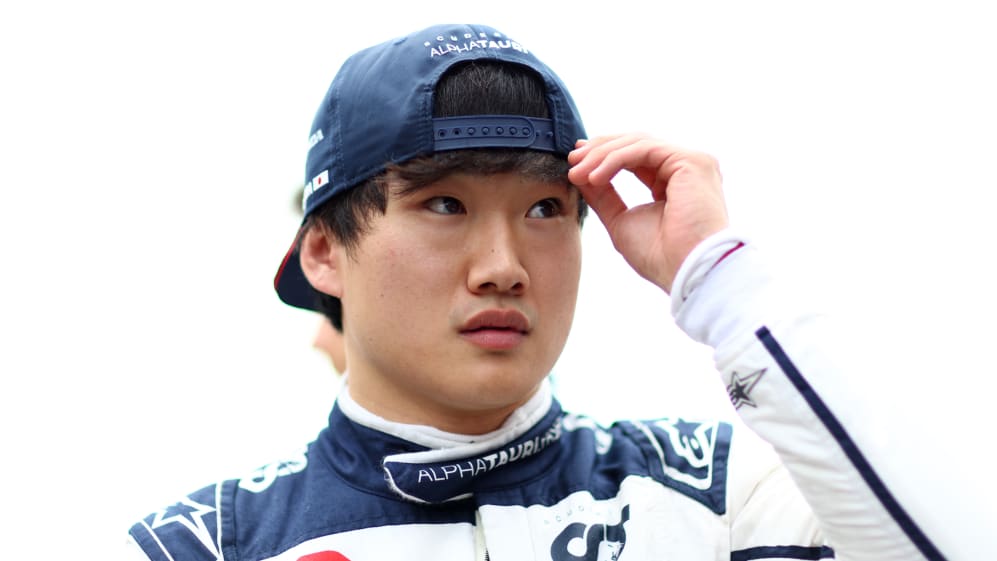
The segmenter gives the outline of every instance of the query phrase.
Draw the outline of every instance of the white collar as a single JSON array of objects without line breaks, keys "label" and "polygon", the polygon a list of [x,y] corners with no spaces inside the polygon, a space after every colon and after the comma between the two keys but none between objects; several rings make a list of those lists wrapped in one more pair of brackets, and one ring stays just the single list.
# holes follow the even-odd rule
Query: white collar
[{"label": "white collar", "polygon": [[372,429],[433,449],[448,449],[476,443],[487,442],[489,446],[500,446],[513,440],[527,431],[544,417],[552,405],[552,395],[549,382],[546,378],[532,397],[524,404],[511,413],[499,428],[489,433],[478,435],[468,435],[443,431],[431,426],[401,423],[387,420],[373,413],[356,403],[349,394],[348,380],[344,391],[340,392],[337,402],[344,415],[354,422]]}]

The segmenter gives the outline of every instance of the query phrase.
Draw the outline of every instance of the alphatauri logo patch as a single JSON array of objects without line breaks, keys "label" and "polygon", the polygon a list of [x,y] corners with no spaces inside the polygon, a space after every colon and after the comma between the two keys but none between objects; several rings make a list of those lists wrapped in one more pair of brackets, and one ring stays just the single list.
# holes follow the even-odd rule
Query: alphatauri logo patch
[{"label": "alphatauri logo patch", "polygon": [[735,409],[739,409],[744,405],[757,408],[757,403],[751,398],[751,393],[755,387],[765,374],[767,369],[762,369],[742,376],[736,372],[732,373],[731,382],[727,387],[728,395]]},{"label": "alphatauri logo patch", "polygon": [[588,526],[579,522],[569,524],[554,540],[551,546],[551,557],[553,561],[617,561],[626,544],[626,533],[624,525],[629,519],[629,505],[625,505],[621,511],[619,523],[614,525],[600,524],[595,524]]},{"label": "alphatauri logo patch", "polygon": [[509,49],[528,54],[528,50],[517,42],[511,40],[498,32],[494,32],[490,35],[480,31],[477,35],[470,33],[465,33],[458,35],[440,35],[435,37],[435,41],[428,40],[423,43],[429,50],[430,58],[442,56],[452,53],[459,54],[468,52],[478,49],[485,49],[500,50]]}]

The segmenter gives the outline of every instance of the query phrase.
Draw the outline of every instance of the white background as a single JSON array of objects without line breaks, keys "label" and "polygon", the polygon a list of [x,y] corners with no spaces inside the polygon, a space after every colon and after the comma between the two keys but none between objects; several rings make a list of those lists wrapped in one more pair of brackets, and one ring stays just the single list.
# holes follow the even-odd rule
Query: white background
[{"label": "white background", "polygon": [[[638,129],[711,153],[720,158],[733,222],[751,235],[854,333],[881,375],[868,382],[893,396],[882,406],[926,419],[925,454],[944,478],[948,465],[992,459],[989,411],[995,395],[993,257],[997,139],[995,19],[984,2],[517,2],[329,2],[33,2],[0,8],[0,284],[0,410],[3,476],[0,542],[42,558],[105,558],[133,520],[203,484],[242,473],[312,438],[323,422],[340,382],[310,344],[316,317],[281,305],[272,291],[272,276],[297,226],[290,197],[301,181],[311,116],[341,61],[355,50],[438,22],[467,21],[493,24],[553,66],[573,92],[591,135]],[[628,271],[594,217],[585,227],[586,258],[575,329],[554,375],[565,405],[604,420],[672,414],[731,415],[706,350],[686,341],[671,324],[666,296]]]}]

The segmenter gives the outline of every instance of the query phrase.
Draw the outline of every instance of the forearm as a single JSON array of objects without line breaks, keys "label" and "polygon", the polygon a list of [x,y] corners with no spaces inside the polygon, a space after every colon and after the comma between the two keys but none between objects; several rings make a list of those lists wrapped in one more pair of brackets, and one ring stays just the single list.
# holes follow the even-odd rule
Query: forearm
[{"label": "forearm", "polygon": [[673,290],[673,310],[680,326],[695,340],[713,346],[717,365],[736,409],[747,424],[774,447],[814,511],[827,538],[841,559],[940,559],[934,528],[925,526],[920,497],[914,497],[896,475],[898,467],[911,468],[899,458],[884,458],[881,440],[903,423],[895,419],[878,418],[875,411],[884,411],[881,403],[863,391],[862,380],[873,374],[863,371],[861,362],[849,359],[849,347],[826,316],[807,311],[785,286],[781,286],[757,250],[750,244],[724,256],[737,238],[722,233],[707,240],[682,267]]}]

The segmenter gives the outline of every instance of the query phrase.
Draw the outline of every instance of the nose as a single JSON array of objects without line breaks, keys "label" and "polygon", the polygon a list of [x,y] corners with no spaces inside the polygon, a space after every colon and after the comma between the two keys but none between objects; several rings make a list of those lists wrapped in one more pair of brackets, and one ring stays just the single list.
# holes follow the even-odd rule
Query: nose
[{"label": "nose", "polygon": [[468,275],[468,287],[471,292],[478,294],[486,294],[490,293],[520,295],[524,293],[529,285],[529,275],[522,261],[523,249],[517,238],[514,228],[504,223],[494,223],[491,227],[482,229],[475,235],[471,245],[470,265]]}]

